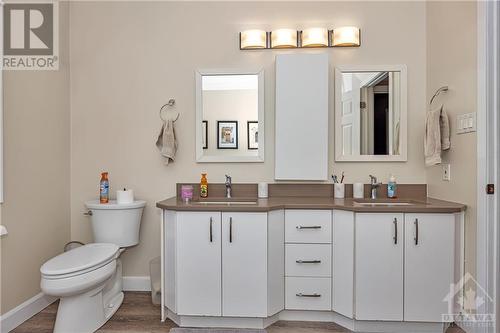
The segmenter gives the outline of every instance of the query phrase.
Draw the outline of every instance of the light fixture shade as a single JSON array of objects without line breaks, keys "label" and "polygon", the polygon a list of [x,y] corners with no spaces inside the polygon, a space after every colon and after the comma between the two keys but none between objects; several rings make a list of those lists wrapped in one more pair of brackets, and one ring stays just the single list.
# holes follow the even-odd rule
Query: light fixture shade
[{"label": "light fixture shade", "polygon": [[360,46],[360,29],[357,27],[350,26],[346,27],[342,27],[334,29],[332,35],[332,46],[337,47],[356,46]]},{"label": "light fixture shade", "polygon": [[323,28],[309,28],[302,31],[301,36],[301,42],[302,47],[328,47],[328,30]]},{"label": "light fixture shade", "polygon": [[297,31],[292,29],[280,29],[272,31],[271,36],[271,48],[293,48],[297,47]]},{"label": "light fixture shade", "polygon": [[240,49],[262,49],[267,47],[267,35],[265,31],[261,30],[253,29],[255,30],[247,30],[240,33]]}]

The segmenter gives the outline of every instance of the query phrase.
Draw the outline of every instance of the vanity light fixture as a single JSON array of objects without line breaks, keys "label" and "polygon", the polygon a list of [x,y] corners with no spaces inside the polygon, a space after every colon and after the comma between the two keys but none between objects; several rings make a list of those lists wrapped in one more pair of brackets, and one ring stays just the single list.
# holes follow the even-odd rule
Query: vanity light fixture
[{"label": "vanity light fixture", "polygon": [[360,46],[360,29],[356,27],[352,26],[345,26],[347,27],[342,27],[334,29],[332,35],[331,33],[332,38],[331,45],[334,47],[355,47]]},{"label": "vanity light fixture", "polygon": [[301,37],[301,47],[329,47],[329,33],[327,29],[321,28],[309,28],[303,30],[300,35]]},{"label": "vanity light fixture", "polygon": [[271,48],[298,48],[298,35],[299,35],[298,31],[291,29],[279,29],[271,32]]},{"label": "vanity light fixture", "polygon": [[339,47],[360,47],[360,28],[352,26],[346,26],[329,30],[325,28],[315,27],[311,28],[307,28],[302,31],[298,31],[293,29],[278,29],[271,32],[255,29],[242,31],[239,35],[240,39],[239,41],[241,50],[264,49],[299,48]]},{"label": "vanity light fixture", "polygon": [[240,49],[263,49],[267,48],[267,32],[262,30],[255,29],[251,30],[247,30],[240,33]]}]

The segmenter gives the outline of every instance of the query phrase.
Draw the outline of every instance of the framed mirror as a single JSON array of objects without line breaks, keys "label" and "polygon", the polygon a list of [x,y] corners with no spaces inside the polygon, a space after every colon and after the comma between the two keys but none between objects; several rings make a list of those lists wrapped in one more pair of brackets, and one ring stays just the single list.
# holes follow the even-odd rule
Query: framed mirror
[{"label": "framed mirror", "polygon": [[407,71],[405,65],[393,65],[389,66],[347,66],[337,67],[335,71],[335,151],[336,161],[389,161],[407,161]]},{"label": "framed mirror", "polygon": [[198,70],[196,74],[196,156],[197,162],[264,162],[264,75],[263,70]]}]

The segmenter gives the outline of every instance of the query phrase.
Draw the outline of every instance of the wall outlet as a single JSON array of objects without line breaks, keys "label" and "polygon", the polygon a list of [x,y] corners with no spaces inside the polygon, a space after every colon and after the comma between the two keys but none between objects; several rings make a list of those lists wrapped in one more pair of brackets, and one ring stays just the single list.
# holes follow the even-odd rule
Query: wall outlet
[{"label": "wall outlet", "polygon": [[450,164],[442,164],[442,180],[445,181],[450,181],[451,179],[450,168]]}]

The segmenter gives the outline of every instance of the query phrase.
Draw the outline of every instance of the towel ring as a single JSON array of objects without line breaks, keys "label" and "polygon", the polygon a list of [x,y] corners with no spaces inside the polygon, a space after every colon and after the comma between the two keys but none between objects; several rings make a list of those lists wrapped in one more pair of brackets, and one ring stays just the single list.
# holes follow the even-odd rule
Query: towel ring
[{"label": "towel ring", "polygon": [[432,106],[432,104],[435,98],[438,97],[441,93],[446,92],[450,89],[449,88],[448,86],[442,86],[437,90],[430,100],[430,101],[429,105]]},{"label": "towel ring", "polygon": [[[167,118],[169,117],[165,118],[162,115],[162,111],[167,108],[170,107],[172,107],[172,109],[175,105],[175,99],[169,99],[169,101],[160,108],[160,112],[159,113],[160,119],[164,121],[171,120],[174,122],[179,118],[180,114],[177,110],[175,117],[174,115],[174,117]],[[166,113],[168,114],[168,108]]]}]

